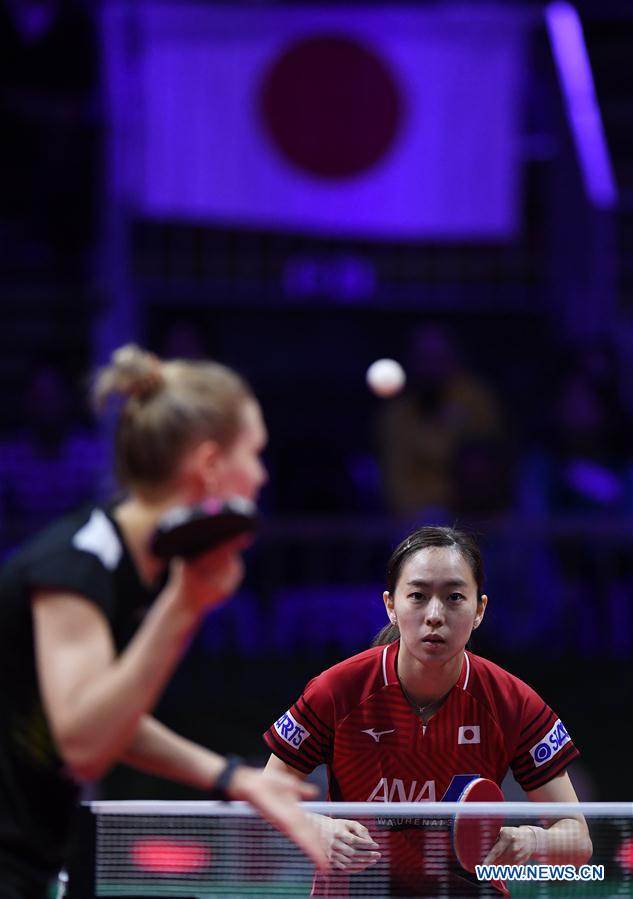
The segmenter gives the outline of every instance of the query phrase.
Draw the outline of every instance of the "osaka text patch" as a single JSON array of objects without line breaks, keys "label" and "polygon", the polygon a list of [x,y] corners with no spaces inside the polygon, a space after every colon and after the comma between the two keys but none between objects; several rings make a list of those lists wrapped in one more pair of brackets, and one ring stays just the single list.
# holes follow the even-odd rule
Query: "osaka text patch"
[{"label": "osaka text patch", "polygon": [[529,751],[533,759],[535,767],[539,767],[547,762],[558,753],[561,748],[571,739],[560,719],[557,719],[549,731]]}]

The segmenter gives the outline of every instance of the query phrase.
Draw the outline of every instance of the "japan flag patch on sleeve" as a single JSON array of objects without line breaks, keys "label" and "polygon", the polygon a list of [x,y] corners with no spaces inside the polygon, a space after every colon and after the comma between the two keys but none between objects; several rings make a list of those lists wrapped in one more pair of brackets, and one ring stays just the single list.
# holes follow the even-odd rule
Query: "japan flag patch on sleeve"
[{"label": "japan flag patch on sleeve", "polygon": [[287,743],[294,748],[298,749],[306,739],[310,738],[310,733],[296,721],[290,711],[288,711],[283,715],[274,723],[274,727],[278,735]]}]

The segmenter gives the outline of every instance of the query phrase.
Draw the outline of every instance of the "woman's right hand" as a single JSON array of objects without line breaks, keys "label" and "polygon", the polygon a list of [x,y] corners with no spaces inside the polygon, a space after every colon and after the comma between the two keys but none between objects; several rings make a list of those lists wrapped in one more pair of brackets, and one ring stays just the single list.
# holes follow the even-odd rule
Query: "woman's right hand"
[{"label": "woman's right hand", "polygon": [[343,819],[336,819],[325,816],[315,815],[318,820],[319,830],[328,860],[332,868],[350,873],[357,873],[378,862],[381,857],[379,846],[373,839],[365,826],[356,821]]},{"label": "woman's right hand", "polygon": [[176,592],[185,604],[200,614],[223,604],[238,587],[244,577],[244,565],[240,553],[251,541],[239,538],[228,542],[208,552],[189,560],[177,559],[172,561],[168,587]]}]

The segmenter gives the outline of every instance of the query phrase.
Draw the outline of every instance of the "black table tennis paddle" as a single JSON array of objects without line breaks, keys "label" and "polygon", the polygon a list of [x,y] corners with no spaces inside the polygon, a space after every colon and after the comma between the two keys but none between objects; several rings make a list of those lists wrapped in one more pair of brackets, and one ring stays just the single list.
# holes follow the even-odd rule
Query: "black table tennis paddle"
[{"label": "black table tennis paddle", "polygon": [[191,558],[213,549],[226,542],[243,535],[252,534],[256,529],[258,518],[256,505],[248,499],[236,496],[221,500],[210,498],[199,504],[191,506],[178,506],[171,509],[161,517],[151,538],[150,547],[152,553],[160,559],[169,559],[176,556],[186,558]]}]

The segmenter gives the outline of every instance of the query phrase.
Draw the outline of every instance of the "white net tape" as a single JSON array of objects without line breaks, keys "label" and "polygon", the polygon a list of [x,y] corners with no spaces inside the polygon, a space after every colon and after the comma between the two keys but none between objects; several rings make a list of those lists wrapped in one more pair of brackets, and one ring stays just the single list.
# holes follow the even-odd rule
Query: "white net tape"
[{"label": "white net tape", "polygon": [[[452,844],[451,825],[456,810],[475,820],[494,818],[500,808],[496,803],[306,803],[306,809],[319,815],[363,822],[381,848],[381,861],[364,871],[352,874],[335,871],[314,881],[314,869],[308,859],[286,838],[241,803],[199,802],[95,802],[90,805],[97,823],[96,896],[212,897],[306,897],[312,895],[333,897],[448,896],[499,896],[503,894],[488,880],[464,872],[457,862]],[[582,879],[577,868],[526,872],[544,875],[536,879],[505,880],[511,896],[633,897],[633,803],[598,803],[575,805],[523,803],[503,803],[505,825],[539,824],[549,816],[585,814],[593,842],[593,854]]]}]

